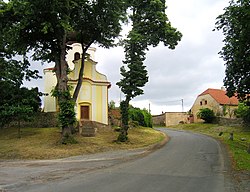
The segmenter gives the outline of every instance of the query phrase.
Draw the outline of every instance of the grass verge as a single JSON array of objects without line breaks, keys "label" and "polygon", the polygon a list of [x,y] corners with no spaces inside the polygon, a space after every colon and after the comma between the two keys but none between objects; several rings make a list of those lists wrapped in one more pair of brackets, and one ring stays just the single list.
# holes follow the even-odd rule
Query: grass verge
[{"label": "grass verge", "polygon": [[[227,145],[232,156],[233,160],[233,165],[236,170],[245,170],[250,171],[250,154],[247,153],[248,146],[250,142],[250,129],[245,128],[241,127],[235,127],[223,126],[215,124],[193,123],[195,124],[182,124],[170,127],[182,130],[187,130],[191,131],[208,135],[213,137],[221,141]],[[234,140],[229,140],[229,135],[232,131],[234,134]],[[220,136],[219,135],[220,133],[224,133]]]},{"label": "grass verge", "polygon": [[75,136],[78,143],[70,145],[62,145],[60,142],[61,136],[59,128],[25,128],[21,129],[21,137],[19,140],[17,137],[17,130],[12,128],[6,129],[0,129],[0,159],[48,159],[65,158],[65,157],[102,152],[113,150],[128,149],[132,149],[144,147],[161,141],[165,138],[163,134],[153,129],[149,128],[135,128],[129,130],[129,141],[125,143],[116,143],[115,140],[117,139],[118,133],[114,131],[110,130],[103,130],[99,129],[96,137],[83,137],[79,135]]}]

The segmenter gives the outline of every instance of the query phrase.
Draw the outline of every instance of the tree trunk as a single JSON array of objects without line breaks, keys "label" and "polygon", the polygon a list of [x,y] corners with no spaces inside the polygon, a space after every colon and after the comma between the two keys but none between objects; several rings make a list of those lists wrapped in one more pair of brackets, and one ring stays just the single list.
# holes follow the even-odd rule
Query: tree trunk
[{"label": "tree trunk", "polygon": [[127,141],[128,139],[128,135],[127,137],[128,133],[129,125],[128,126],[129,118],[128,112],[129,108],[129,101],[130,101],[127,97],[126,100],[121,102],[120,105],[122,118],[122,122],[121,131],[118,137],[118,141],[123,142]]},{"label": "tree trunk", "polygon": [[94,40],[90,41],[88,45],[86,46],[85,47],[83,42],[81,42],[82,50],[83,50],[82,54],[81,63],[81,67],[79,73],[77,84],[76,88],[75,88],[73,96],[73,100],[76,102],[78,96],[80,91],[83,79],[83,76],[85,64],[85,59],[86,53],[88,49],[94,41],[92,41]]},{"label": "tree trunk", "polygon": [[21,130],[20,119],[18,119],[18,137],[20,140],[21,136]]},{"label": "tree trunk", "polygon": [[82,54],[81,63],[81,67],[79,73],[79,75],[76,87],[74,91],[73,98],[74,101],[76,102],[78,96],[80,91],[83,79],[83,75],[85,64],[85,55],[86,55],[84,51]]},{"label": "tree trunk", "polygon": [[60,59],[56,64],[56,69],[57,83],[58,81],[57,87],[58,95],[57,95],[59,107],[59,120],[61,124],[62,128],[62,143],[66,144],[69,143],[75,142],[75,141],[72,136],[72,135],[74,128],[75,118],[75,110],[74,112],[75,103],[79,94],[83,79],[84,65],[85,57],[87,49],[88,49],[93,42],[92,40],[85,48],[83,43],[81,43],[83,48],[82,59],[81,67],[79,72],[78,81],[72,97],[71,94],[68,88],[68,78],[67,73],[68,69],[68,65],[65,58],[66,58],[66,34],[65,34],[62,41],[60,51]]},{"label": "tree trunk", "polygon": [[59,116],[60,116],[61,113],[64,119],[63,119],[59,117],[59,121],[60,121],[62,128],[62,135],[63,139],[66,135],[67,137],[72,135],[73,128],[73,124],[71,125],[64,122],[71,117],[67,117],[67,110],[70,110],[66,108],[68,107],[62,106],[64,105],[71,100],[71,97],[69,92],[67,82],[68,84],[68,79],[67,75],[68,67],[66,60],[66,34],[65,34],[62,40],[60,50],[60,59],[57,63],[56,61],[56,67],[57,87],[57,95],[59,107]]}]

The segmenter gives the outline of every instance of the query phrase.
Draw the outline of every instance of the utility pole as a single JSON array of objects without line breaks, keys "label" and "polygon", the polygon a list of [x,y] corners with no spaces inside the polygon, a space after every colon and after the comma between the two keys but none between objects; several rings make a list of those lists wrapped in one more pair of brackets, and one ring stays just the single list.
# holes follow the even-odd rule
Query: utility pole
[{"label": "utility pole", "polygon": [[119,100],[120,98],[120,104],[121,102],[121,94],[122,94],[120,90],[120,96]]},{"label": "utility pole", "polygon": [[182,105],[182,112],[184,112],[184,103],[183,99],[181,99]]}]

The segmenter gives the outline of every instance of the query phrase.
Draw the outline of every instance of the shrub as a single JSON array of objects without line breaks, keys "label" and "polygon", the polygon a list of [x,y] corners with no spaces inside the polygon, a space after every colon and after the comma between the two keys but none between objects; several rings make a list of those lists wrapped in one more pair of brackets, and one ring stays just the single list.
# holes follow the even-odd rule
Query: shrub
[{"label": "shrub", "polygon": [[197,116],[205,121],[205,123],[211,123],[213,122],[215,118],[215,114],[214,114],[213,110],[212,110],[208,108],[202,108],[204,109],[200,109],[200,110],[197,115]]},{"label": "shrub", "polygon": [[137,123],[141,126],[148,127],[152,127],[152,117],[150,113],[145,109],[142,110],[138,108],[130,107],[129,112],[129,120],[133,122],[139,122]]},{"label": "shrub", "polygon": [[145,109],[144,110],[143,108],[142,113],[144,117],[144,126],[147,127],[152,127],[152,117],[150,113]]},{"label": "shrub", "polygon": [[245,104],[247,103],[239,103],[238,108],[235,113],[236,113],[236,117],[242,118],[245,124],[248,125],[250,124],[250,107]]}]

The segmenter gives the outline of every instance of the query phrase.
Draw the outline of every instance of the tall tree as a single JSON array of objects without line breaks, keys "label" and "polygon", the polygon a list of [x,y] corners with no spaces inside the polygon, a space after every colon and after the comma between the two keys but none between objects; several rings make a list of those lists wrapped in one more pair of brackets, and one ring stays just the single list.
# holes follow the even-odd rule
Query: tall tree
[{"label": "tall tree", "polygon": [[30,89],[23,87],[9,86],[7,91],[5,91],[5,98],[1,98],[0,107],[0,122],[1,122],[0,126],[2,126],[9,123],[10,122],[14,121],[18,122],[18,135],[19,139],[21,137],[20,130],[20,122],[23,121],[29,121],[33,119],[35,112],[36,112],[40,111],[41,101],[40,97],[40,93],[38,92],[38,88],[34,88]]},{"label": "tall tree", "polygon": [[[0,0],[0,12],[1,26],[3,27],[2,40],[4,49],[14,55],[24,55],[28,52],[33,51],[32,59],[55,63],[55,72],[57,79],[57,85],[54,94],[58,99],[60,111],[60,119],[63,136],[71,135],[73,123],[75,118],[74,107],[81,85],[83,76],[85,56],[88,48],[95,43],[107,48],[113,46],[116,38],[118,37],[121,29],[122,22],[126,19],[127,9],[131,9],[133,13],[130,18],[133,23],[133,31],[125,43],[125,50],[131,50],[129,54],[132,54],[134,47],[140,44],[142,51],[147,50],[147,46],[151,45],[155,46],[161,41],[170,48],[174,48],[181,35],[170,25],[165,14],[165,1],[161,0],[148,0],[141,3],[136,1],[124,0],[21,0],[11,0],[6,3]],[[82,66],[80,70],[77,86],[72,97],[68,85],[68,66],[65,60],[66,52],[69,48],[67,44],[70,41],[77,41],[81,43],[83,48],[82,59]],[[144,55],[136,49],[141,58],[137,58],[139,63]],[[136,94],[132,93],[132,96],[137,95],[141,90],[136,90]],[[142,81],[145,81],[145,77],[142,73]],[[127,56],[128,60],[133,57],[133,55]],[[140,38],[135,38],[139,34]],[[140,87],[142,87],[143,82],[141,82]]]},{"label": "tall tree", "polygon": [[[12,59],[6,60],[3,58],[0,59],[0,69],[1,67],[0,76],[0,91],[1,89],[0,96],[0,128],[11,121],[16,120],[20,123],[20,120],[28,120],[33,114],[39,110],[41,104],[40,93],[38,92],[38,88],[26,89],[28,88],[21,87],[23,83],[24,79],[29,80],[32,78],[38,78],[38,71],[30,71],[28,62],[19,61]],[[1,52],[2,56],[6,53]],[[20,134],[20,128],[19,130],[19,136]]]},{"label": "tall tree", "polygon": [[250,34],[250,0],[231,0],[229,6],[224,9],[225,12],[217,17],[216,27],[218,30],[222,30],[225,37],[223,41],[224,45],[222,49],[219,53],[223,59],[225,63],[226,69],[225,73],[224,84],[228,92],[227,91],[228,96],[233,96],[236,92],[239,99],[243,101],[246,101],[248,106],[250,106]]},{"label": "tall tree", "polygon": [[143,1],[129,0],[130,13],[129,18],[132,24],[132,28],[124,42],[125,56],[125,61],[122,62],[126,65],[126,67],[122,66],[121,71],[122,78],[117,84],[125,95],[125,100],[121,102],[122,124],[122,129],[120,134],[118,138],[119,141],[126,141],[128,138],[128,116],[129,102],[135,97],[139,95],[144,94],[142,88],[148,81],[146,66],[144,64],[145,56],[149,46],[157,46],[161,41],[166,46],[173,50],[177,44],[181,40],[182,34],[172,27],[169,21],[165,12],[166,8],[165,4],[165,0],[147,0]]},{"label": "tall tree", "polygon": [[[34,88],[30,90],[20,86],[22,86],[24,80],[30,80],[33,78],[38,79],[39,77],[37,69],[33,71],[29,69],[30,65],[26,57],[18,57],[22,59],[14,58],[9,58],[12,56],[7,53],[9,52],[4,52],[3,45],[1,42],[0,53],[1,56],[0,61],[0,105],[0,127],[2,127],[6,124],[13,120],[28,120],[35,112],[39,110],[41,103],[40,94],[37,88]],[[2,34],[2,28],[0,28],[0,33]],[[20,134],[20,128],[19,131]]]},{"label": "tall tree", "polygon": [[[86,51],[93,43],[97,43],[105,47],[109,47],[114,45],[114,40],[118,37],[121,30],[121,21],[125,19],[126,7],[125,1],[119,0],[59,0],[11,0],[7,3],[1,2],[1,9],[0,14],[1,20],[5,21],[3,25],[4,32],[2,36],[4,39],[4,48],[13,54],[24,54],[32,50],[34,60],[39,60],[55,63],[55,72],[57,79],[57,84],[54,93],[58,100],[60,111],[59,118],[62,128],[62,132],[64,137],[71,135],[75,117],[74,106],[82,83]],[[76,40],[82,44],[83,51],[82,56],[82,66],[80,70],[77,86],[72,97],[68,85],[68,66],[65,58],[68,47],[67,42]]]}]

